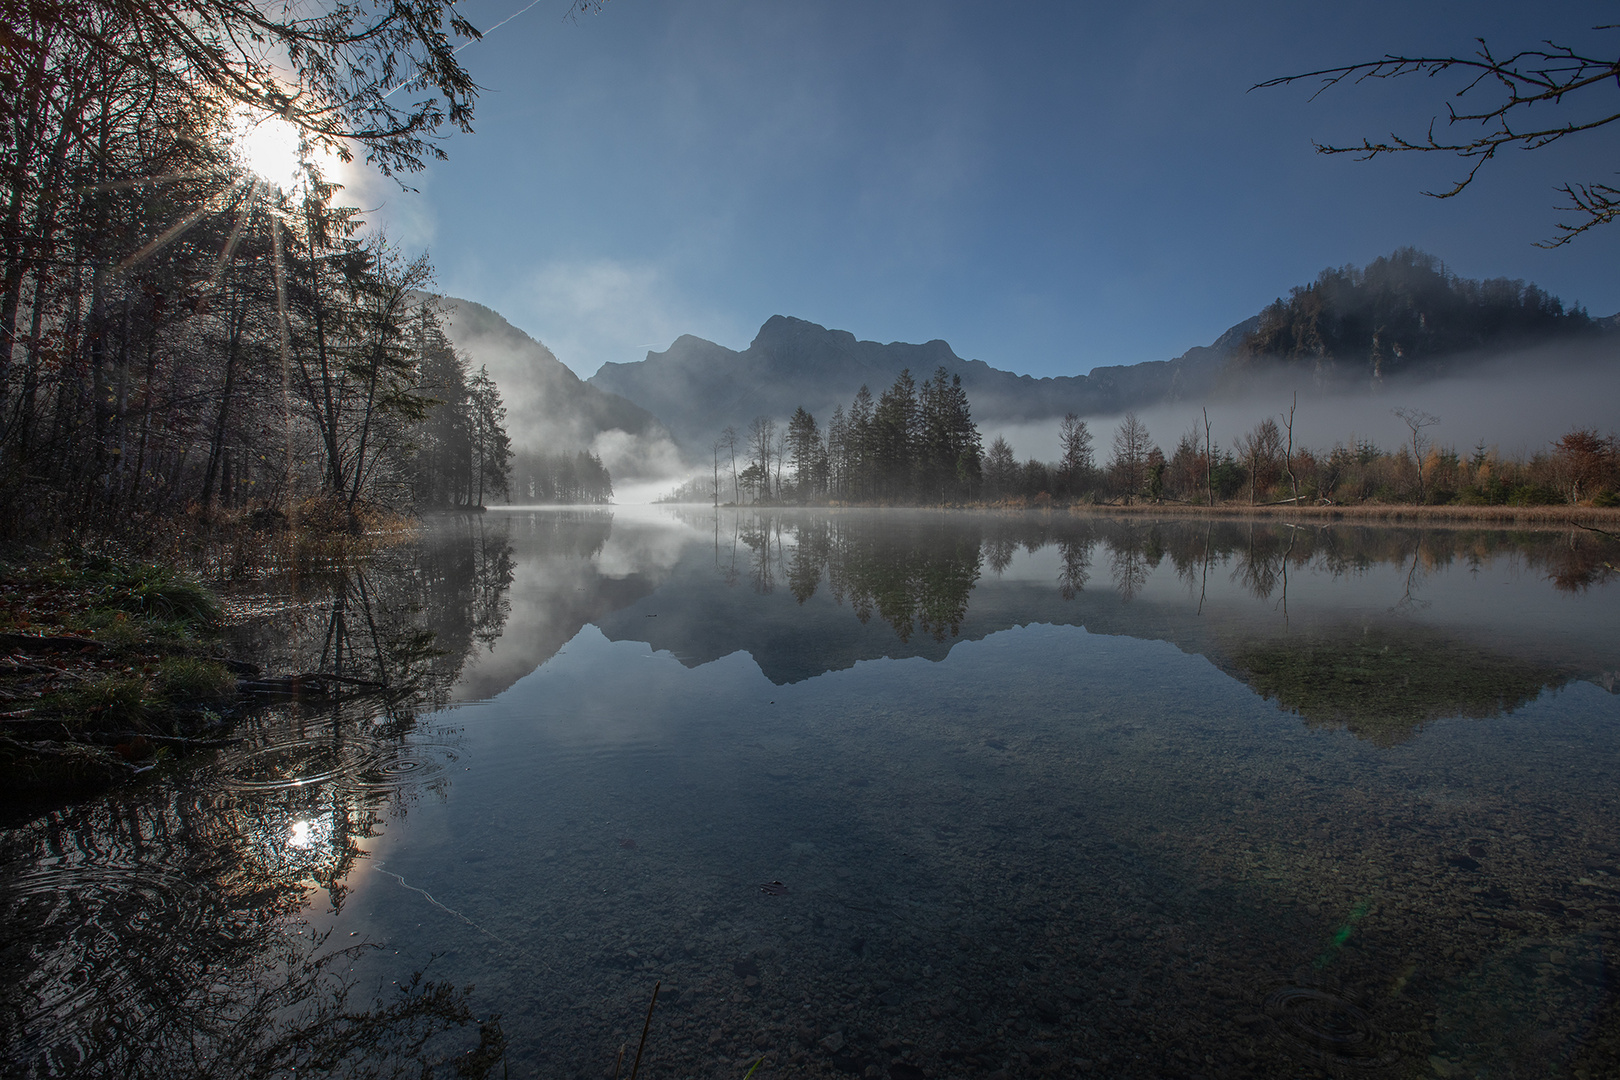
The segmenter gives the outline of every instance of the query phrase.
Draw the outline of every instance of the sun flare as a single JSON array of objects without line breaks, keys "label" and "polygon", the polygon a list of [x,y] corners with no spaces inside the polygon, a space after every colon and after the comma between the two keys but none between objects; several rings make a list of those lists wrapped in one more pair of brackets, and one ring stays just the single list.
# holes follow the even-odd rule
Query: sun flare
[{"label": "sun flare", "polygon": [[230,143],[233,153],[243,168],[283,192],[295,193],[307,182],[306,165],[323,178],[331,179],[339,162],[337,155],[326,148],[306,142],[295,125],[276,115],[245,107],[237,110],[231,126]]}]

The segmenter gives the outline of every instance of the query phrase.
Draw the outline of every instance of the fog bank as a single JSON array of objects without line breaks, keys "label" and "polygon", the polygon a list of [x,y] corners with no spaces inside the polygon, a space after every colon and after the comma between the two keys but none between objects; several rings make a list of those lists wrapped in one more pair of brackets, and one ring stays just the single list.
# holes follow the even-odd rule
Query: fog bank
[{"label": "fog bank", "polygon": [[[1479,444],[1507,456],[1524,457],[1543,451],[1572,428],[1592,428],[1604,436],[1620,430],[1620,349],[1611,343],[1585,350],[1538,350],[1505,356],[1468,367],[1467,373],[1426,380],[1407,378],[1386,380],[1382,385],[1347,388],[1316,384],[1307,371],[1244,378],[1225,386],[1208,401],[1164,402],[1136,410],[1158,446],[1171,455],[1180,436],[1195,429],[1203,440],[1203,409],[1207,407],[1213,441],[1224,449],[1268,416],[1281,422],[1297,390],[1294,426],[1296,445],[1321,450],[1363,439],[1389,450],[1410,440],[1410,431],[1393,409],[1418,409],[1439,417],[1440,422],[1424,431],[1435,444],[1466,453]],[[1059,415],[1046,421],[999,424],[992,418],[979,421],[986,445],[1000,433],[1012,446],[1019,459],[1057,460]],[[1094,438],[1097,464],[1106,464],[1120,415],[1085,417]]]}]

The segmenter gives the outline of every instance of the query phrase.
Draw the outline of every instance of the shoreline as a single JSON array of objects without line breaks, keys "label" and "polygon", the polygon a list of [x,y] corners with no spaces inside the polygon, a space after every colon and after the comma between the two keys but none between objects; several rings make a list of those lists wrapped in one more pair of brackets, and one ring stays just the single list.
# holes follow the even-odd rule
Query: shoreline
[{"label": "shoreline", "polygon": [[1338,521],[1410,525],[1427,523],[1552,529],[1585,527],[1620,534],[1620,508],[1580,506],[1425,506],[1413,504],[1361,504],[1322,506],[1220,504],[1214,506],[1167,503],[1102,504],[1053,502],[1043,505],[969,503],[964,505],[924,504],[858,504],[826,503],[798,505],[766,503],[730,504],[656,502],[648,505],[696,507],[706,509],[773,511],[922,510],[1017,514],[1061,514],[1074,517],[1146,517],[1231,520],[1309,519],[1326,522]]},{"label": "shoreline", "polygon": [[1161,504],[1134,504],[1122,506],[1070,506],[1066,511],[1077,516],[1155,515],[1194,518],[1255,519],[1299,518],[1332,521],[1357,521],[1407,524],[1428,523],[1557,527],[1583,526],[1620,530],[1620,507],[1576,507],[1442,506],[1363,504],[1324,506],[1298,506],[1279,504],[1248,506],[1208,506]]},{"label": "shoreline", "polygon": [[0,784],[0,817],[27,807],[92,796],[174,763],[190,753],[232,744],[236,720],[256,706],[279,699],[330,700],[388,692],[383,683],[320,671],[268,672],[266,656],[244,659],[228,639],[228,629],[246,614],[235,594],[244,583],[301,604],[299,580],[336,568],[363,564],[381,550],[417,535],[421,517],[366,513],[354,533],[348,515],[334,516],[329,507],[304,506],[295,525],[276,513],[247,514],[223,528],[188,522],[192,530],[163,537],[154,551],[107,553],[79,548],[0,545]]}]

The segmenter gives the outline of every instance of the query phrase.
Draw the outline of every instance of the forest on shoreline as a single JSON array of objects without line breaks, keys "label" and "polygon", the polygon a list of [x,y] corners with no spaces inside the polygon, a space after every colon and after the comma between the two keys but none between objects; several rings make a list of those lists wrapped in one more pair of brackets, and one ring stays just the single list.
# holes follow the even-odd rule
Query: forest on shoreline
[{"label": "forest on shoreline", "polygon": [[[435,144],[447,124],[466,129],[475,91],[444,31],[477,37],[447,6],[427,5],[404,25],[386,14],[345,8],[316,21],[206,3],[177,12],[163,7],[28,5],[7,10],[0,149],[0,492],[0,543],[115,541],[155,550],[174,538],[241,524],[362,530],[366,520],[432,509],[477,507],[508,494],[513,454],[500,389],[451,345],[432,294],[433,268],[372,229],[332,177],[339,163],[359,156],[383,175],[403,178],[444,153]],[[612,489],[604,470],[566,466],[541,470],[587,500]],[[403,74],[438,92],[438,104],[390,102],[385,84]],[[264,61],[279,47],[290,68]]]},{"label": "forest on shoreline", "polygon": [[1018,460],[1006,439],[997,435],[986,449],[961,382],[941,368],[920,387],[907,370],[877,398],[863,385],[847,411],[840,405],[824,428],[801,406],[781,430],[771,417],[756,417],[744,434],[730,427],[713,443],[710,473],[690,479],[660,501],[744,505],[1130,506],[1142,504],[1196,508],[1339,507],[1523,508],[1565,506],[1620,507],[1620,437],[1576,428],[1527,458],[1507,456],[1481,442],[1465,451],[1437,442],[1429,432],[1439,418],[1416,409],[1393,408],[1410,436],[1395,446],[1381,447],[1364,438],[1325,449],[1308,447],[1297,438],[1293,407],[1235,436],[1217,437],[1207,418],[1177,436],[1168,453],[1135,412],[1127,412],[1116,428],[1104,457],[1087,422],[1071,413],[1059,422],[1057,461]]}]

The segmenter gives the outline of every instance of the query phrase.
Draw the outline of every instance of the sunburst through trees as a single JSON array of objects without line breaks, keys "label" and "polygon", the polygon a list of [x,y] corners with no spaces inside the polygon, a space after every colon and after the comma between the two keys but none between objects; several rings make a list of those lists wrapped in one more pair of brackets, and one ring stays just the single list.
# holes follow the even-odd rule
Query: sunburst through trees
[{"label": "sunburst through trees", "polygon": [[[436,399],[421,377],[431,271],[378,237],[363,237],[358,212],[337,204],[345,169],[357,156],[387,175],[412,172],[441,152],[433,138],[444,125],[468,126],[475,89],[448,35],[479,36],[444,0],[390,0],[374,5],[328,4],[310,12],[256,5],[1,2],[6,16],[0,42],[0,494],[17,512],[5,516],[12,534],[131,526],[163,515],[250,505],[286,508],[315,493],[345,505],[407,499],[415,487],[411,446]],[[487,465],[506,461],[498,398],[467,421],[487,442],[467,447],[485,491],[503,486]]]}]

